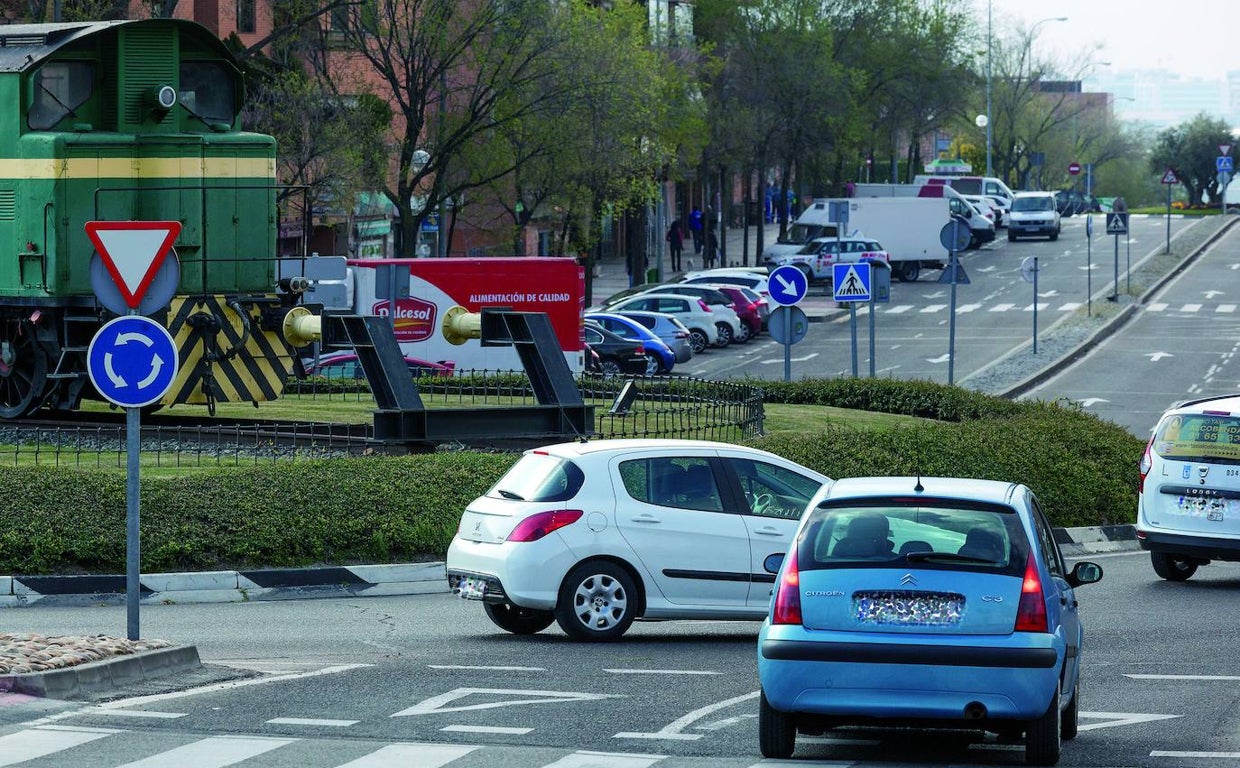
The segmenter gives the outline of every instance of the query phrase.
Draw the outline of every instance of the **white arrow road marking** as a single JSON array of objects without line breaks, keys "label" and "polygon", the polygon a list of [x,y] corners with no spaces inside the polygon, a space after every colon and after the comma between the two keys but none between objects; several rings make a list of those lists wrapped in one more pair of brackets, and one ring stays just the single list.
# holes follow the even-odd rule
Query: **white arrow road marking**
[{"label": "white arrow road marking", "polygon": [[997,268],[993,265],[990,265],[983,268],[979,268],[975,271],[983,273],[987,273],[995,270]]},{"label": "white arrow road marking", "polygon": [[923,294],[923,298],[929,299],[933,299],[940,298],[946,295],[945,291],[940,290],[933,293],[927,294]]},{"label": "white arrow road marking", "polygon": [[1160,352],[1148,353],[1144,355],[1150,358],[1151,362],[1155,362],[1166,357],[1173,357],[1173,354],[1159,351]]},{"label": "white arrow road marking", "polygon": [[1220,295],[1224,295],[1225,291],[1215,290],[1208,290],[1203,292],[1203,294],[1207,300],[1212,299]]},{"label": "white arrow road marking", "polygon": [[[395,717],[452,712],[481,710],[528,704],[597,700],[623,697],[617,695],[537,690],[470,688],[458,688],[446,693],[425,699],[413,706],[395,713],[389,717]],[[478,704],[449,707],[443,705],[474,694],[501,696],[522,696],[527,698],[504,701],[495,701]]]},{"label": "white arrow road marking", "polygon": [[114,371],[113,360],[113,353],[109,352],[104,354],[104,365],[105,373],[116,388],[123,388],[127,386],[127,382]]},{"label": "white arrow road marking", "polygon": [[1102,728],[1180,718],[1180,715],[1147,714],[1137,713],[1089,712],[1080,712],[1078,717],[1088,719],[1105,719],[1105,722],[1079,726],[1078,731],[1094,730]]},{"label": "white arrow road marking", "polygon": [[1111,401],[1106,399],[1094,397],[1090,397],[1077,400],[1083,408],[1089,408],[1098,403],[1106,403]]},{"label": "white arrow road marking", "polygon": [[[811,353],[807,355],[799,357],[790,357],[789,362],[804,362],[812,359],[818,356],[820,353]],[[783,358],[778,358],[776,359],[769,359],[758,361],[762,364],[774,364],[783,362]]]},{"label": "white arrow road marking", "polygon": [[927,362],[934,363],[943,363],[948,361],[951,357],[949,353],[945,353],[939,357],[931,359],[927,359]]},{"label": "white arrow road marking", "polygon": [[685,728],[721,709],[756,699],[760,692],[754,692],[729,699],[692,711],[674,721],[658,731],[650,733],[632,732],[623,732],[615,734],[614,738],[654,739],[673,740],[696,740],[701,738],[703,734],[687,734],[683,732]]},{"label": "white arrow road marking", "polygon": [[143,389],[152,384],[157,378],[164,364],[162,358],[157,354],[153,356],[151,373],[145,378],[138,383],[138,388]]}]

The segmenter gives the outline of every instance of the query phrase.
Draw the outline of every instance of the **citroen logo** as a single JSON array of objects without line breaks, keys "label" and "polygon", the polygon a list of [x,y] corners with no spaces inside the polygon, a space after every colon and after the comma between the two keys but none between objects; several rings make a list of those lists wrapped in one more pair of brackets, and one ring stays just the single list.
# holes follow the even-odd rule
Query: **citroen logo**
[{"label": "citroen logo", "polygon": [[900,580],[900,586],[916,586],[918,583],[914,576],[910,573],[906,573]]}]

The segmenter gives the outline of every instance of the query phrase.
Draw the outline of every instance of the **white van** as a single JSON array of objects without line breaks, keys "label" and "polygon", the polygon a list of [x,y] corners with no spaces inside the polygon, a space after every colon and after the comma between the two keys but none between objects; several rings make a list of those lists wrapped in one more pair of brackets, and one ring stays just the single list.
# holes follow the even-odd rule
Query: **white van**
[{"label": "white van", "polygon": [[998,199],[1005,203],[1003,207],[1009,210],[1015,193],[1001,180],[995,177],[927,175],[916,175],[914,184],[946,184],[965,195],[981,195]]}]

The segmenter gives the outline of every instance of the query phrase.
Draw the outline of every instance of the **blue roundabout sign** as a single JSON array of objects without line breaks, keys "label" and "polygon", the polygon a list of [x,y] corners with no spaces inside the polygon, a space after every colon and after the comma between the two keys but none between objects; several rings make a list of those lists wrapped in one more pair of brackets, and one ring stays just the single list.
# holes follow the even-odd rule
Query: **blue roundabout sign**
[{"label": "blue roundabout sign", "polygon": [[90,343],[87,359],[87,369],[90,379],[102,397],[120,407],[141,407],[152,404],[163,397],[170,388],[178,373],[179,359],[173,338],[162,325],[144,316],[130,315],[113,319],[100,328]]}]

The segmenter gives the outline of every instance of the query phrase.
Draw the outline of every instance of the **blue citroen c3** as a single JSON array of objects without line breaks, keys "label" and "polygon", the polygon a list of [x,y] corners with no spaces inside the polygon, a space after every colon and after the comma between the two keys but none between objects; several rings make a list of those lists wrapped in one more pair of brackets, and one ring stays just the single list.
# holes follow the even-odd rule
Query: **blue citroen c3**
[{"label": "blue citroen c3", "polygon": [[1080,561],[1069,571],[1033,491],[1023,485],[998,481],[952,478],[873,477],[840,479],[811,498],[789,553],[768,559],[767,570],[777,573],[771,607],[758,639],[760,749],[765,758],[790,758],[798,733],[818,734],[843,725],[955,729],[995,733],[1010,740],[1024,737],[1027,764],[1056,765],[1062,741],[1076,737],[1080,695],[1079,672],[1083,636],[1074,589],[1102,578],[1100,565]]}]

